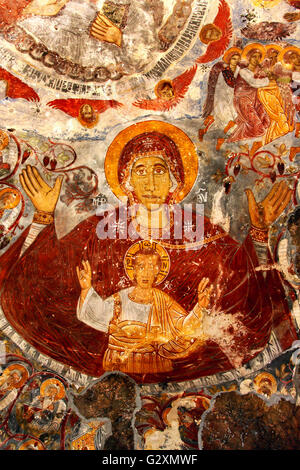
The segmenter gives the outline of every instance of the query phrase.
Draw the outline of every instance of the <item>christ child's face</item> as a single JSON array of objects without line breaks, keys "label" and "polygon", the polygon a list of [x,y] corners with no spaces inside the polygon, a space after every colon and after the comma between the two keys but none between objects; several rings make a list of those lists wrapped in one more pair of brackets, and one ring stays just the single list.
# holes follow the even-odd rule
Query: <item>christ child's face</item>
[{"label": "christ child's face", "polygon": [[158,256],[154,254],[138,254],[135,261],[134,266],[134,274],[137,285],[142,288],[150,288],[152,287],[159,272],[160,268],[158,262]]},{"label": "christ child's face", "polygon": [[140,203],[141,203],[149,210],[156,210],[161,204],[165,203],[171,187],[171,180],[168,166],[162,155],[161,158],[157,156],[152,156],[142,157],[136,160],[132,168],[130,183]]}]

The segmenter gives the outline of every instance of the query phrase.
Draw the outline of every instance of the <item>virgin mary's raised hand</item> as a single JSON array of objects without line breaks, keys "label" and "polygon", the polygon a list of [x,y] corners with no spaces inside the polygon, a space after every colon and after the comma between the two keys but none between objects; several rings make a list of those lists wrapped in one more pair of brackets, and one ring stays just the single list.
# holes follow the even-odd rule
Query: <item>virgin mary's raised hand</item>
[{"label": "virgin mary's raised hand", "polygon": [[53,187],[50,186],[45,182],[36,168],[29,165],[27,165],[25,170],[24,168],[19,177],[22,186],[25,192],[32,202],[35,208],[39,212],[44,212],[49,214],[53,214],[58,200],[61,188],[63,177],[59,175],[56,179]]},{"label": "virgin mary's raised hand", "polygon": [[245,190],[248,200],[248,204],[250,219],[253,226],[263,230],[267,230],[281,214],[290,202],[292,194],[292,191],[284,180],[279,183],[276,183],[264,199],[259,204],[256,200],[251,189],[247,189]]}]

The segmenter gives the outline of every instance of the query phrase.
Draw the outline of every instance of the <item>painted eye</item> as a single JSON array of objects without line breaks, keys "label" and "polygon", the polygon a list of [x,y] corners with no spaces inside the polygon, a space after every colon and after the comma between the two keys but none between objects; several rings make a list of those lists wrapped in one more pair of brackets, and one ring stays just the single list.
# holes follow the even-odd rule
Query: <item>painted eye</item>
[{"label": "painted eye", "polygon": [[156,167],[154,171],[154,174],[160,175],[165,174],[166,171],[164,167]]},{"label": "painted eye", "polygon": [[135,171],[135,173],[139,176],[145,176],[147,173],[146,168],[137,168]]}]

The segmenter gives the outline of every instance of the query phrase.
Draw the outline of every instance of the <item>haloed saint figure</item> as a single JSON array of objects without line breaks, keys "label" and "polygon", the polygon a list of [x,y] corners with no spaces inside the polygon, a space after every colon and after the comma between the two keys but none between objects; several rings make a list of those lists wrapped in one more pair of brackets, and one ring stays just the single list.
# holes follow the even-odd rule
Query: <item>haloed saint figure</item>
[{"label": "haloed saint figure", "polygon": [[[284,303],[284,294],[277,272],[268,271],[265,278],[256,267],[265,260],[269,227],[290,201],[291,191],[284,182],[276,183],[259,206],[251,191],[247,190],[251,231],[241,246],[219,227],[204,218],[204,235],[200,242],[192,240],[179,226],[174,211],[192,189],[198,173],[198,157],[193,143],[180,128],[161,121],[146,121],[127,127],[119,133],[108,148],[105,161],[105,175],[112,192],[127,203],[101,215],[89,217],[62,239],[57,239],[55,229],[55,209],[62,183],[59,177],[52,188],[45,182],[35,167],[28,166],[19,177],[25,193],[36,209],[33,223],[1,258],[3,269],[1,305],[7,320],[26,341],[51,358],[91,376],[100,376],[104,370],[123,370],[141,383],[191,379],[231,369],[247,362],[267,346],[272,330],[283,350],[296,339],[296,333]],[[191,213],[191,231],[197,232],[197,214]],[[125,215],[128,229],[126,233],[118,220]],[[210,325],[210,318],[220,328],[218,336]]]}]

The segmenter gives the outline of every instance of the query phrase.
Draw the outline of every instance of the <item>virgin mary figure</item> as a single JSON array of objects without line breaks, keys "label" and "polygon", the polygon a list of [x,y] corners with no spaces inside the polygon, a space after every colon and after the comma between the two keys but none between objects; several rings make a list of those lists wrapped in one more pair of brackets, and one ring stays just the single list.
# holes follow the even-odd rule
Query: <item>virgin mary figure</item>
[{"label": "virgin mary figure", "polygon": [[[199,282],[206,277],[212,289],[211,293],[210,312],[215,324],[200,350],[178,359],[178,365],[168,372],[130,374],[139,383],[188,380],[225,371],[247,362],[259,354],[266,346],[273,331],[283,351],[298,337],[288,311],[279,275],[271,269],[265,275],[257,269],[260,261],[266,264],[268,228],[290,201],[291,191],[284,182],[275,185],[258,206],[251,190],[247,191],[252,228],[242,246],[219,227],[212,224],[208,218],[204,218],[204,235],[200,242],[192,242],[187,234],[178,235],[178,224],[174,223],[174,203],[179,203],[190,191],[196,179],[198,170],[198,157],[193,143],[183,131],[173,125],[160,121],[145,121],[130,126],[119,133],[108,149],[105,162],[106,179],[116,196],[129,198],[124,206],[98,216],[92,216],[82,222],[63,238],[58,240],[55,232],[54,213],[62,182],[59,178],[52,189],[42,178],[36,168],[27,166],[19,177],[24,190],[36,209],[33,224],[27,228],[15,243],[1,258],[1,306],[8,322],[30,345],[51,358],[89,376],[100,376],[103,372],[103,357],[108,345],[108,335],[82,323],[75,314],[80,291],[76,270],[82,259],[89,260],[93,277],[92,288],[104,300],[123,289],[130,288],[130,280],[126,277],[123,259],[130,246],[138,240],[148,239],[150,228],[152,241],[156,239],[166,249],[171,260],[171,266],[167,279],[161,283],[161,289],[168,294],[188,312],[197,302]],[[176,359],[177,350],[170,344],[165,353],[172,360]],[[126,215],[128,233],[124,234],[123,225],[118,223],[121,213]],[[196,214],[192,213],[192,230],[196,230]],[[131,213],[130,209],[134,204],[138,208]],[[219,336],[212,333],[218,328]],[[227,354],[229,342],[231,354]]]}]

